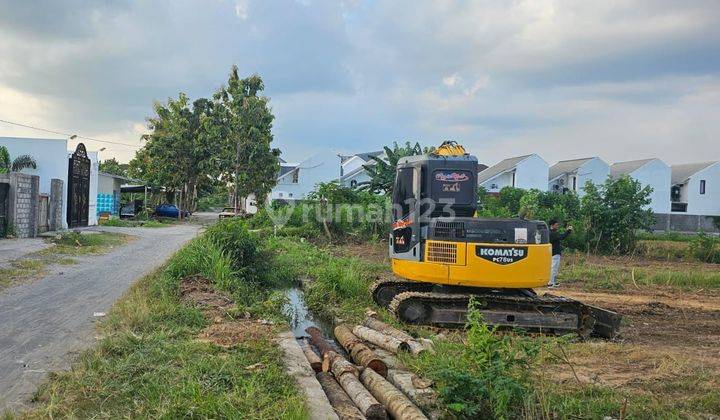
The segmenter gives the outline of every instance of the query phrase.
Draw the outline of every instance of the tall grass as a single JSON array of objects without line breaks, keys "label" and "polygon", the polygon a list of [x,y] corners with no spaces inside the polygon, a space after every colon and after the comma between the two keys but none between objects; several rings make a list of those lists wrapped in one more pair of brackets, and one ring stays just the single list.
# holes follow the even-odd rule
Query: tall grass
[{"label": "tall grass", "polygon": [[575,257],[564,263],[559,275],[560,279],[566,282],[583,284],[586,289],[622,290],[626,287],[659,285],[683,288],[702,288],[715,289],[720,288],[720,270],[715,270],[710,267],[701,267],[699,263],[697,268],[693,269],[689,267],[672,269],[664,266],[644,266],[636,265],[634,260],[609,260],[596,263],[589,262],[579,257]]}]

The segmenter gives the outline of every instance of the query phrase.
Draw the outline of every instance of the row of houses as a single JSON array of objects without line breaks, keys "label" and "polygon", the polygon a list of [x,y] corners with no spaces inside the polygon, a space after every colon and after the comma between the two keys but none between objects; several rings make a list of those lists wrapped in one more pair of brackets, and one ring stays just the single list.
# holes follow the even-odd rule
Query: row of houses
[{"label": "row of houses", "polygon": [[[505,186],[561,193],[574,193],[582,197],[586,183],[602,184],[608,177],[616,178],[626,175],[652,188],[650,207],[655,214],[678,214],[702,216],[720,216],[720,161],[670,165],[657,158],[619,162],[610,164],[598,157],[592,157],[560,161],[551,166],[537,153],[505,159],[491,166],[479,165],[478,185],[490,193],[497,193]],[[335,181],[349,187],[355,187],[370,179],[365,167],[376,164],[375,158],[384,158],[383,152],[379,151],[349,155],[337,154],[331,151],[325,151],[298,163],[282,162],[278,182],[271,194],[271,200],[301,200],[319,183]]]},{"label": "row of houses", "polygon": [[71,150],[68,138],[32,138],[0,137],[0,145],[7,149],[11,158],[26,155],[32,157],[36,164],[36,169],[26,168],[19,172],[0,174],[0,228],[11,226],[17,237],[31,237],[46,231],[96,225],[100,214],[119,214],[121,185],[131,180],[123,177],[99,171],[98,151],[89,151],[82,142]]}]

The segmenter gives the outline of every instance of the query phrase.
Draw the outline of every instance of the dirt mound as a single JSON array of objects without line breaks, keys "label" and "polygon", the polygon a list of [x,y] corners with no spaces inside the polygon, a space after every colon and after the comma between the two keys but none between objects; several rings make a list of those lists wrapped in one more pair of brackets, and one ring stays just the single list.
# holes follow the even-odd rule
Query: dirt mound
[{"label": "dirt mound", "polygon": [[224,295],[215,291],[213,286],[209,280],[200,275],[194,275],[183,278],[180,282],[180,297],[182,302],[196,306],[205,307],[217,310],[226,310],[230,308],[234,305],[233,301]]},{"label": "dirt mound", "polygon": [[269,339],[272,335],[272,326],[253,321],[232,321],[210,325],[202,330],[198,336],[197,341],[209,343],[223,347],[232,347],[240,343],[256,341],[262,339]]}]

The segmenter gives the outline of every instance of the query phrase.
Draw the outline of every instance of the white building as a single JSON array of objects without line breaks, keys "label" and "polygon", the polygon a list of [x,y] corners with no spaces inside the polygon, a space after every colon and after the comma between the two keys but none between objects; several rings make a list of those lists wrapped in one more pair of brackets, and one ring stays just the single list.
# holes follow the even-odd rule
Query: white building
[{"label": "white building", "polygon": [[581,197],[584,195],[584,187],[588,181],[596,185],[604,183],[610,173],[610,166],[604,161],[597,157],[585,158],[561,161],[550,167],[549,174],[548,187],[549,191],[561,193],[568,192],[572,192]]},{"label": "white building", "polygon": [[720,216],[720,162],[711,162],[671,165],[671,181],[672,185],[671,194],[671,209],[673,213],[679,213],[708,216]]},{"label": "white building", "polygon": [[308,193],[312,192],[315,188],[317,184],[331,182],[338,179],[340,175],[340,166],[338,163],[338,155],[332,151],[328,150],[317,154],[297,164],[292,164],[281,161],[281,170],[277,179],[277,184],[272,190],[269,197],[270,200],[281,200],[288,201],[305,199]]},{"label": "white building", "polygon": [[651,202],[649,206],[654,213],[661,213],[665,214],[670,213],[670,200],[671,170],[669,166],[661,160],[656,158],[615,163],[610,167],[611,177],[616,179],[623,175],[627,175],[640,182],[643,187],[650,186],[653,190],[650,196]]},{"label": "white building", "polygon": [[525,189],[536,189],[542,191],[547,191],[548,186],[549,164],[536,154],[530,155],[521,156],[506,159],[482,171],[478,175],[478,184],[489,192],[494,193],[499,192],[502,188],[507,186]]},{"label": "white building", "polygon": [[353,155],[340,155],[340,176],[339,180],[341,185],[348,187],[354,188],[362,183],[370,181],[370,177],[366,171],[365,166],[378,164],[373,157],[384,159],[385,153],[382,151],[374,151],[376,152],[361,153]]}]

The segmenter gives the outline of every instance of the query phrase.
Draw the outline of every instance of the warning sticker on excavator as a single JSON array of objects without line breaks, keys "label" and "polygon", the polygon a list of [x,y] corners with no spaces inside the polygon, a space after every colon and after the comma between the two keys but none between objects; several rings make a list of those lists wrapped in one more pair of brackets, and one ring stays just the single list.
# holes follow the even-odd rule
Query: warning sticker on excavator
[{"label": "warning sticker on excavator", "polygon": [[484,259],[498,264],[505,265],[519,261],[527,257],[528,249],[527,247],[507,247],[485,246],[476,246],[475,251],[477,256]]}]

